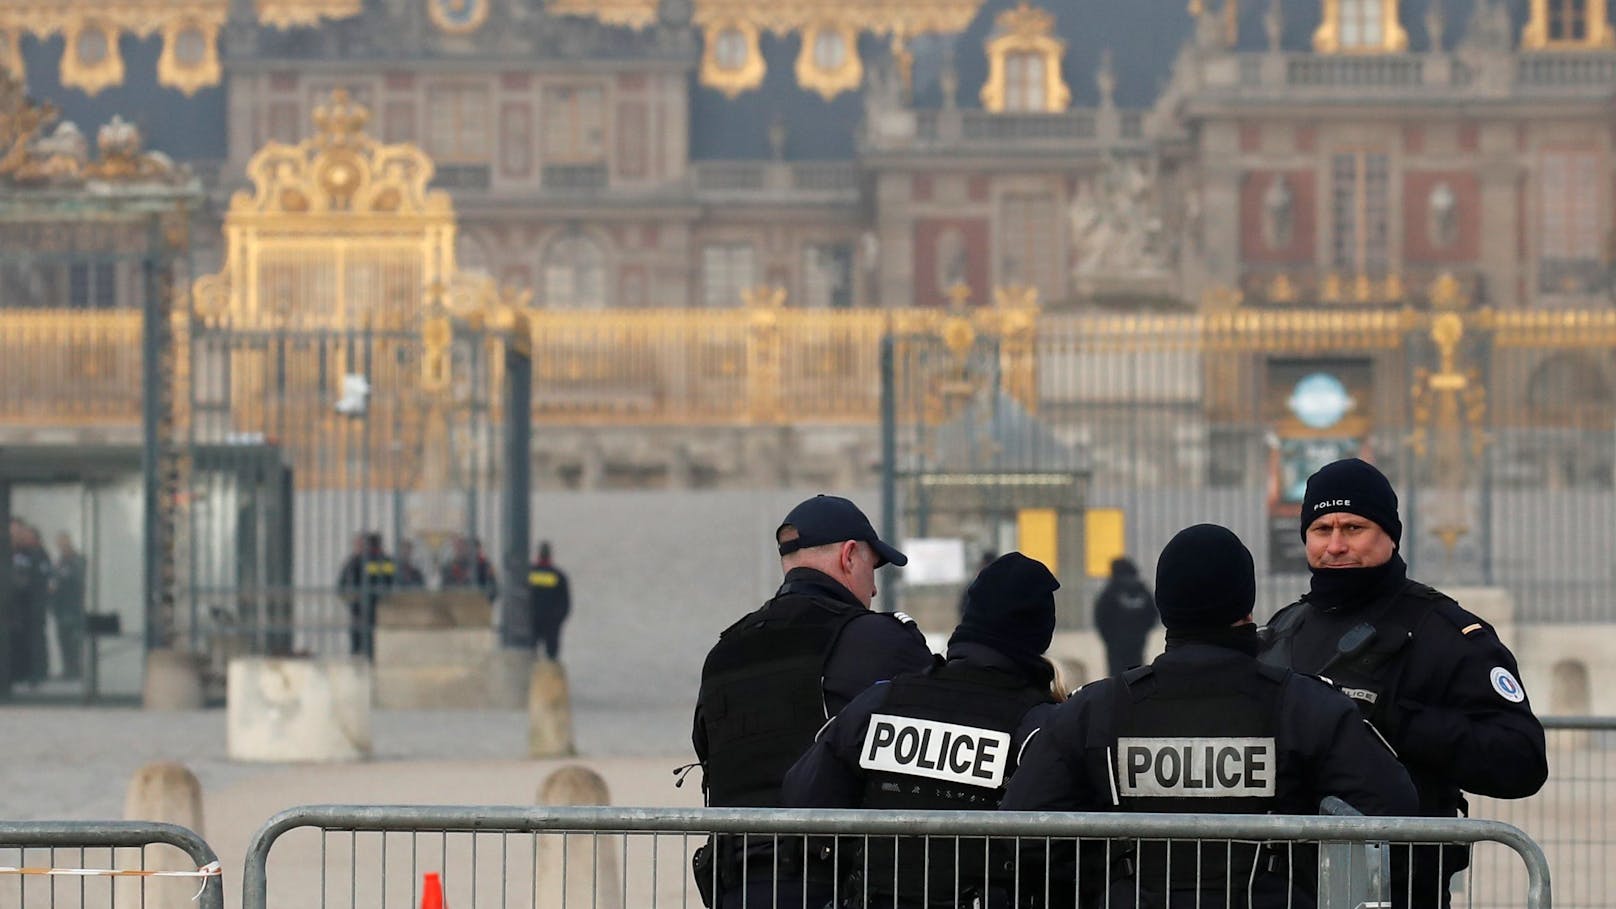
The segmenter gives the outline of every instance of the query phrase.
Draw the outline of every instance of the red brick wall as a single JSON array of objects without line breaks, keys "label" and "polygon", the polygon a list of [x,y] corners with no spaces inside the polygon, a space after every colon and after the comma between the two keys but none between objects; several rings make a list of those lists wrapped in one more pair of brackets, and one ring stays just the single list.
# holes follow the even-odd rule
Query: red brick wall
[{"label": "red brick wall", "polygon": [[[1405,173],[1402,203],[1405,253],[1404,258],[1408,263],[1445,263],[1474,261],[1479,255],[1481,204],[1478,178],[1472,173],[1427,171]],[[1457,225],[1454,242],[1449,246],[1440,248],[1433,244],[1428,228],[1430,195],[1435,186],[1444,181],[1455,194]]]},{"label": "red brick wall", "polygon": [[961,250],[965,260],[964,274],[972,291],[971,302],[977,306],[987,302],[989,273],[988,223],[982,219],[935,218],[916,221],[914,232],[914,304],[918,306],[946,306],[949,302],[945,287],[941,286],[937,257],[939,237],[950,228],[958,229],[961,240]]},{"label": "red brick wall", "polygon": [[[1317,218],[1315,175],[1310,171],[1249,171],[1242,180],[1240,208],[1242,260],[1253,263],[1307,263],[1313,261]],[[1263,198],[1273,178],[1280,173],[1287,177],[1292,195],[1292,228],[1290,242],[1280,250],[1267,247],[1263,233]]]}]

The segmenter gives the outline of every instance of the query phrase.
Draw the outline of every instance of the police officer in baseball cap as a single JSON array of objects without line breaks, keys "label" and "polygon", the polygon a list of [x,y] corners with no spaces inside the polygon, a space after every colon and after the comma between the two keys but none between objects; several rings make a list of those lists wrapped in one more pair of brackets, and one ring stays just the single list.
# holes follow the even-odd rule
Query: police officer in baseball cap
[{"label": "police officer in baseball cap", "polygon": [[[1257,627],[1251,620],[1256,584],[1252,556],[1239,538],[1225,527],[1203,523],[1178,532],[1158,556],[1155,601],[1166,630],[1166,652],[1150,664],[1086,686],[1059,707],[1030,742],[1000,807],[1007,809],[1236,814],[1315,814],[1326,796],[1337,796],[1367,815],[1405,815],[1416,807],[1413,785],[1391,751],[1365,723],[1350,700],[1318,679],[1259,663]],[[1128,841],[1086,858],[1080,883],[1097,878],[1109,881],[1108,907],[1197,905],[1206,909],[1311,906],[1316,875],[1313,850],[1264,847],[1248,843],[1159,843]],[[1071,893],[1073,881],[1051,880],[1049,891]],[[1055,875],[1072,873],[1057,855]],[[1023,885],[1044,893],[1043,880]]]},{"label": "police officer in baseball cap", "polygon": [[[792,807],[924,810],[989,810],[995,808],[1014,769],[1016,754],[1056,701],[1053,666],[1044,658],[1056,623],[1053,593],[1061,586],[1044,564],[1013,551],[988,564],[968,588],[964,615],[949,640],[946,661],[921,673],[906,674],[866,690],[819,732],[814,744],[787,774],[784,786],[785,803]],[[983,841],[964,840],[928,851],[924,839],[891,840],[876,837],[842,862],[841,905],[871,909],[1002,905],[1014,886],[985,865]]]},{"label": "police officer in baseball cap", "polygon": [[[1380,469],[1353,457],[1322,466],[1307,482],[1299,523],[1311,576],[1310,592],[1275,615],[1264,631],[1264,662],[1326,676],[1347,694],[1396,750],[1419,791],[1421,816],[1451,817],[1465,812],[1464,791],[1499,798],[1522,798],[1536,793],[1547,777],[1545,738],[1520,682],[1515,658],[1490,626],[1443,593],[1409,578],[1400,550],[1403,529],[1395,491]],[[1449,878],[1469,864],[1467,848],[1426,846],[1392,850],[1392,898],[1394,907],[1444,907],[1450,904]]]},{"label": "police officer in baseball cap", "polygon": [[[705,660],[691,736],[702,774],[707,805],[718,807],[781,807],[781,782],[794,761],[812,744],[816,731],[872,684],[932,666],[934,659],[919,629],[906,616],[869,611],[876,594],[875,570],[883,564],[905,565],[907,557],[878,536],[862,510],[845,498],[821,494],[800,503],[788,513],[774,535],[785,581],[770,600],[725,630]],[[835,887],[832,864],[798,838],[717,837],[699,854],[694,873],[707,906],[823,907]]]}]

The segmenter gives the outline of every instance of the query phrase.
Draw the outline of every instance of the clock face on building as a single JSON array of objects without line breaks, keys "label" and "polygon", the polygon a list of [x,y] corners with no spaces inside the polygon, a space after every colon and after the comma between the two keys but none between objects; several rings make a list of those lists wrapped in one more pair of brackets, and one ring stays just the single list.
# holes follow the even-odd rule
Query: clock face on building
[{"label": "clock face on building", "polygon": [[453,34],[467,34],[479,28],[488,18],[491,0],[426,0],[431,18],[435,26],[441,30]]}]

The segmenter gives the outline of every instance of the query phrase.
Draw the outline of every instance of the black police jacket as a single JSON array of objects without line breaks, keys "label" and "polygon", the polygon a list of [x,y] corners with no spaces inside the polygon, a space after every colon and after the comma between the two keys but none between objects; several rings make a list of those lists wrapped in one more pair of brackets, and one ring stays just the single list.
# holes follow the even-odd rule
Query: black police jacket
[{"label": "black police jacket", "polygon": [[815,732],[860,692],[875,682],[932,665],[933,657],[915,625],[891,614],[869,612],[850,592],[822,572],[802,568],[791,570],[774,598],[724,631],[705,661],[693,724],[692,743],[703,770],[708,805],[779,807],[781,782],[787,769],[812,744]]},{"label": "black police jacket", "polygon": [[[1087,685],[1059,707],[1028,744],[1000,807],[1006,810],[1169,811],[1188,813],[1315,813],[1325,796],[1337,796],[1367,815],[1407,815],[1417,804],[1412,783],[1388,747],[1364,721],[1351,701],[1315,678],[1267,669],[1246,653],[1216,644],[1192,642],[1174,645],[1148,667]],[[1194,889],[1196,881],[1170,880],[1161,855],[1139,854],[1131,843],[1084,857],[1086,866],[1098,857],[1100,876],[1127,883],[1118,892]],[[1292,873],[1254,852],[1236,856],[1219,846],[1202,850],[1256,865],[1235,878],[1253,889],[1278,890],[1269,901],[1252,896],[1249,903],[1285,905],[1294,897],[1286,880],[1303,890],[1312,888],[1312,874]],[[1221,906],[1227,889],[1217,867],[1200,860],[1202,893]],[[1052,857],[1050,876],[1070,875],[1073,869]],[[1071,892],[1072,879],[1048,881],[1052,892]],[[1024,881],[1023,889],[1038,893],[1046,888],[1042,881]],[[1242,903],[1245,887],[1234,886]]]},{"label": "black police jacket", "polygon": [[[991,810],[997,806],[1022,744],[1054,707],[1048,677],[1034,678],[1008,658],[984,645],[963,643],[950,646],[948,662],[922,673],[908,674],[870,688],[821,730],[814,743],[787,773],[783,790],[785,804],[792,807],[886,808],[912,810]],[[947,840],[928,849],[924,838],[896,842],[884,839],[860,842],[844,854],[842,867],[850,872],[843,891],[855,905],[869,898],[872,905],[920,905],[928,898],[933,905],[961,905],[1001,882],[986,875],[981,840]]]},{"label": "black police jacket", "polygon": [[[1501,798],[1519,798],[1535,794],[1547,779],[1545,736],[1519,680],[1516,660],[1490,626],[1432,587],[1398,578],[1385,591],[1357,609],[1325,610],[1305,598],[1276,614],[1265,631],[1264,661],[1325,676],[1356,700],[1366,716],[1387,739],[1411,774],[1420,796],[1420,814],[1451,817],[1464,806],[1460,790]],[[1335,659],[1343,637],[1364,623],[1376,628],[1372,637],[1355,656]]]}]

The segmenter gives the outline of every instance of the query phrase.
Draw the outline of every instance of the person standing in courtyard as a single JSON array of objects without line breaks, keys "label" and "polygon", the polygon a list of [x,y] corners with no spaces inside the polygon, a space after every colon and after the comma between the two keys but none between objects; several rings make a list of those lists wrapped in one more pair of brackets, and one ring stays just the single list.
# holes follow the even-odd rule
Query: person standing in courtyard
[{"label": "person standing in courtyard", "polygon": [[1140,578],[1137,566],[1129,558],[1119,557],[1112,561],[1110,578],[1096,599],[1094,609],[1094,625],[1106,648],[1109,675],[1117,676],[1143,662],[1145,644],[1150,633],[1157,623],[1157,609],[1149,590]]},{"label": "person standing in courtyard", "polygon": [[539,545],[536,558],[528,573],[529,601],[535,648],[542,647],[546,657],[553,661],[558,661],[562,626],[570,613],[570,589],[567,575],[553,564],[550,541],[542,541]]},{"label": "person standing in courtyard", "polygon": [[56,535],[58,554],[53,568],[51,605],[62,664],[62,678],[77,679],[81,677],[84,651],[86,576],[86,560],[73,544],[71,537],[66,531]]}]

